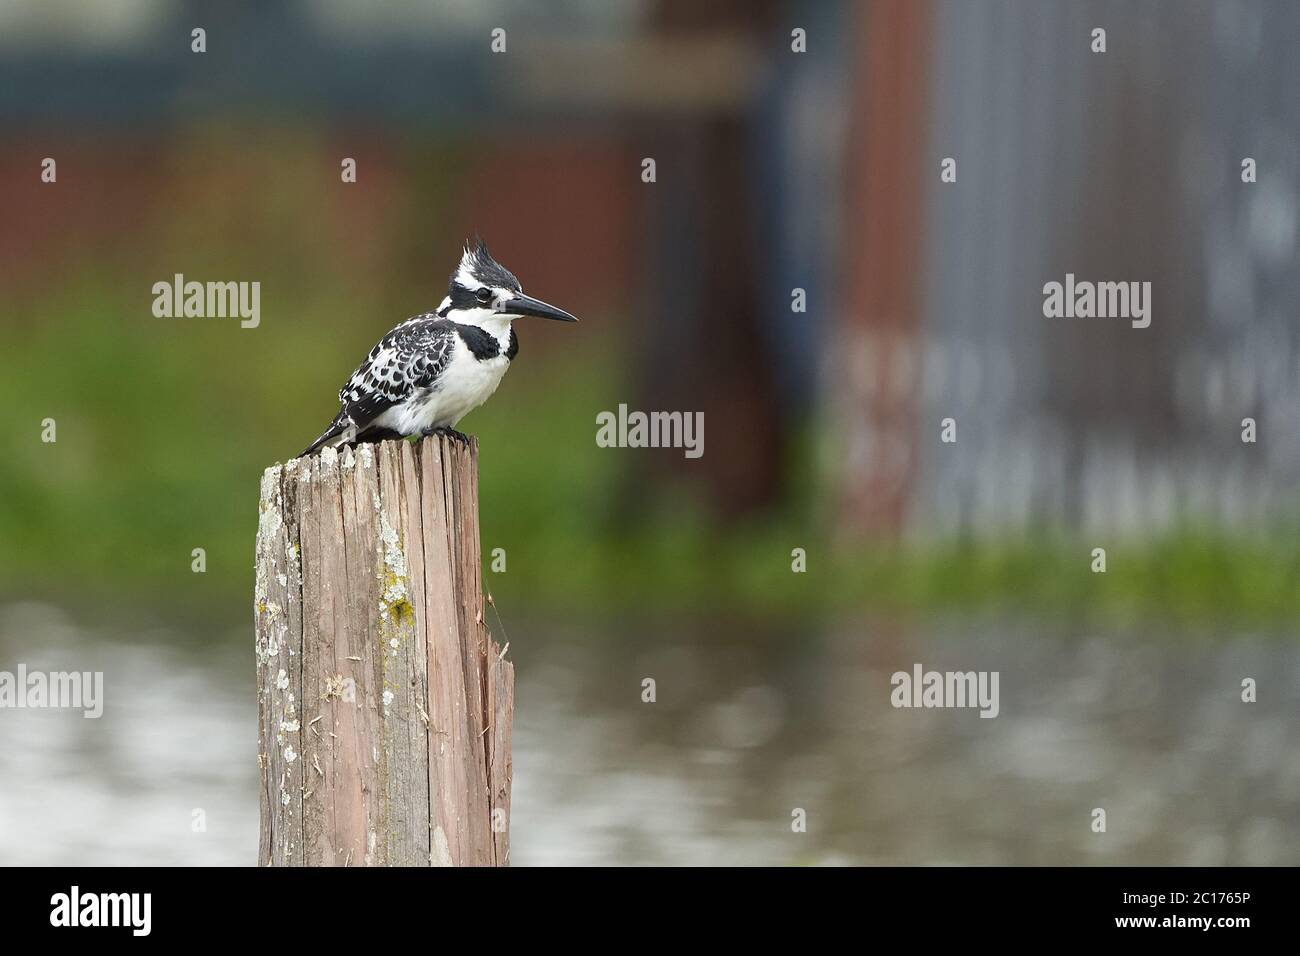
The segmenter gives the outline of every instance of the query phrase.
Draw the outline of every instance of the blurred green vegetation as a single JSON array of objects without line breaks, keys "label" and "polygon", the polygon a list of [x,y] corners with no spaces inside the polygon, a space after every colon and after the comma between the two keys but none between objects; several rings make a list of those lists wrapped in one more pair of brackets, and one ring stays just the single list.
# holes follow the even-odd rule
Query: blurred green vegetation
[{"label": "blurred green vegetation", "polygon": [[[600,449],[594,444],[595,412],[626,400],[612,339],[547,341],[570,328],[522,327],[522,357],[495,398],[462,424],[480,437],[481,521],[486,583],[502,606],[541,609],[725,610],[801,614],[884,607],[957,608],[1000,604],[1055,613],[1244,620],[1294,618],[1300,610],[1294,523],[1257,538],[1230,540],[1207,530],[1187,529],[1150,542],[1108,546],[1108,574],[1089,572],[1091,544],[1044,533],[1002,543],[955,541],[904,550],[885,544],[859,549],[838,548],[812,465],[815,435],[807,434],[792,467],[793,505],[737,528],[720,525],[681,488],[637,485],[638,455],[672,452]],[[338,283],[287,289],[263,282],[262,327],[242,330],[235,319],[154,319],[141,282],[127,294],[112,275],[87,273],[30,303],[23,322],[5,328],[9,345],[0,394],[12,423],[10,451],[0,462],[0,573],[12,593],[46,593],[74,601],[152,602],[230,608],[235,620],[251,596],[258,477],[263,467],[296,453],[334,413],[333,391],[391,320]],[[57,420],[57,444],[40,442],[40,422],[49,416]],[[791,550],[806,548],[808,573],[791,573]],[[503,575],[488,569],[493,548],[505,548],[507,569]],[[191,549],[206,549],[207,573],[191,573]],[[410,313],[433,300],[411,292]]]},{"label": "blurred green vegetation", "polygon": [[[453,189],[464,179],[462,155],[415,140],[382,152],[401,191],[339,192],[325,175],[298,175],[329,153],[323,133],[209,124],[175,137],[128,197],[107,196],[92,216],[86,196],[54,215],[46,232],[68,245],[35,259],[45,271],[5,289],[0,388],[12,438],[0,464],[0,593],[45,595],[85,607],[133,606],[192,607],[226,621],[242,620],[250,604],[259,475],[305,446],[336,413],[335,390],[379,336],[399,318],[435,306],[445,291],[445,248],[435,250],[428,223],[455,219]],[[521,356],[495,397],[460,426],[479,436],[484,579],[503,607],[590,612],[702,610],[805,615],[863,608],[959,608],[996,604],[1069,615],[1153,615],[1238,621],[1300,616],[1296,516],[1286,516],[1265,536],[1233,538],[1191,527],[1152,541],[1107,542],[1108,574],[1090,574],[1090,549],[1097,545],[1046,531],[1000,542],[955,540],[904,549],[887,542],[854,549],[837,544],[831,500],[816,466],[820,436],[812,423],[794,444],[786,506],[740,526],[721,524],[684,486],[638,477],[652,455],[678,455],[674,450],[606,450],[595,445],[595,413],[629,400],[619,317],[596,302],[563,302],[588,320],[576,328],[521,322]],[[237,319],[158,319],[151,316],[152,284],[180,270],[189,278],[261,281],[261,325],[242,330]],[[505,548],[508,569],[501,575],[488,568],[493,548]],[[808,573],[791,573],[791,550],[806,549]],[[191,550],[205,548],[207,573],[191,573]],[[57,421],[57,443],[39,441],[45,418]]]}]

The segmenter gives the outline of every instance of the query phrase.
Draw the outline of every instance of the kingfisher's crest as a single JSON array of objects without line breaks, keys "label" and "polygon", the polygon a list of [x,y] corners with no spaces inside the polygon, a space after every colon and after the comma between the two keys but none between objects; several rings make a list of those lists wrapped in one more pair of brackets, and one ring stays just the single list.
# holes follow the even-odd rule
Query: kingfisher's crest
[{"label": "kingfisher's crest", "polygon": [[521,285],[514,275],[492,257],[486,245],[481,238],[476,237],[473,244],[466,242],[461,259],[450,279],[451,287],[458,285],[466,289],[475,289],[484,286],[497,289],[521,290]]}]

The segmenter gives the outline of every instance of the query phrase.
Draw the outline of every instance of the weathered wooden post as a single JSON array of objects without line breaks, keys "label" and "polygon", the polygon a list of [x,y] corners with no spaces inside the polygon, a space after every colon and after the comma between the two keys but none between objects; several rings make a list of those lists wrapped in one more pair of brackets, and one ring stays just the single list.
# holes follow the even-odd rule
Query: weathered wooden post
[{"label": "weathered wooden post", "polygon": [[262,787],[259,865],[507,865],[514,671],[484,625],[477,504],[477,447],[435,436],[414,444],[398,440],[334,451],[268,468],[262,477],[256,553],[255,615]]}]

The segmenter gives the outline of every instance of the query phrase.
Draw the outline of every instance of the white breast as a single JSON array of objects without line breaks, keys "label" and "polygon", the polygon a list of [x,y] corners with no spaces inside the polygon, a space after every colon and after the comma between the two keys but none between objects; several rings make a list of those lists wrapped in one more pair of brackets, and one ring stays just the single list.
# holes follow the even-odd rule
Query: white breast
[{"label": "white breast", "polygon": [[431,389],[407,403],[387,410],[376,419],[377,423],[406,435],[413,435],[423,430],[444,427],[452,428],[470,411],[482,404],[494,393],[510,364],[503,354],[479,362],[461,339],[457,337],[450,360]]}]

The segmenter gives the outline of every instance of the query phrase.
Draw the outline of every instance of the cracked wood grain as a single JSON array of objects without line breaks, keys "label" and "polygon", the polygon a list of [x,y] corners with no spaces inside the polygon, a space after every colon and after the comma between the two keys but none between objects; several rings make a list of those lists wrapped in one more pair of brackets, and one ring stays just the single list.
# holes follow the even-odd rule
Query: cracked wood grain
[{"label": "cracked wood grain", "polygon": [[514,671],[485,626],[477,511],[477,447],[434,436],[418,443],[390,442],[334,451],[268,468],[262,478],[256,553],[255,622],[259,717],[258,760],[262,775],[259,865],[507,865]]}]

